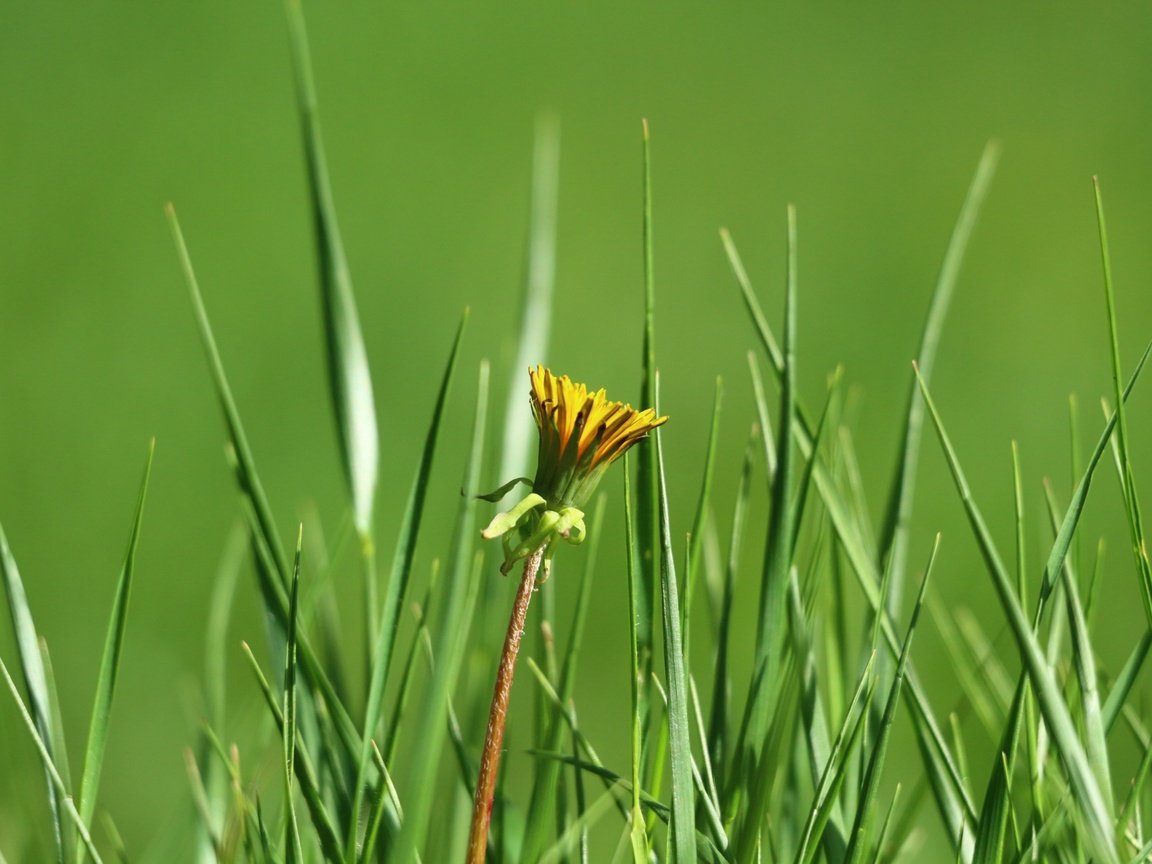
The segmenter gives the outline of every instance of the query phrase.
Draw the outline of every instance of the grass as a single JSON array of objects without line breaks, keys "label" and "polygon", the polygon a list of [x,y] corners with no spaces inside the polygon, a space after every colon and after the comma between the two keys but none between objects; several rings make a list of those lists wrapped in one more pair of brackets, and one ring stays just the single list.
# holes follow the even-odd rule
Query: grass
[{"label": "grass", "polygon": [[[1074,493],[1063,508],[1049,487],[1041,522],[1052,530],[1042,572],[1030,572],[1023,549],[1028,521],[1017,448],[1013,447],[1014,556],[1002,554],[969,482],[931,382],[947,312],[997,159],[991,145],[981,159],[944,256],[895,431],[899,442],[883,520],[875,530],[842,411],[841,374],[832,375],[818,415],[808,411],[797,380],[804,324],[798,210],[787,207],[782,337],[777,339],[731,235],[721,232],[734,277],[731,302],[744,301],[757,344],[748,387],[717,386],[703,474],[695,501],[671,501],[660,431],[624,460],[625,501],[597,500],[590,517],[584,556],[576,604],[567,616],[547,583],[539,590],[547,627],[527,650],[519,687],[533,691],[536,716],[510,716],[535,761],[530,785],[497,784],[486,857],[497,862],[878,862],[917,860],[925,833],[938,832],[959,862],[1139,862],[1150,855],[1152,726],[1136,687],[1152,644],[1152,580],[1125,407],[1152,347],[1124,374],[1101,187],[1094,184],[1114,385],[1093,452],[1084,466],[1073,455]],[[433,862],[462,860],[479,756],[473,719],[484,716],[486,687],[463,686],[461,670],[471,657],[496,662],[480,600],[500,556],[477,532],[490,511],[477,497],[492,462],[519,474],[533,458],[525,410],[509,403],[490,437],[489,367],[476,369],[473,420],[451,545],[436,552],[436,576],[404,628],[432,465],[447,447],[441,425],[456,382],[466,311],[452,342],[386,575],[377,569],[379,425],[367,355],[325,159],[302,10],[290,0],[287,9],[313,218],[328,379],[360,572],[365,643],[350,647],[321,601],[333,573],[308,564],[306,527],[289,556],[266,496],[175,209],[167,214],[224,422],[228,459],[244,513],[244,536],[231,546],[214,597],[208,632],[224,633],[246,549],[264,613],[265,645],[243,647],[266,712],[262,745],[242,753],[222,736],[229,723],[219,636],[208,640],[203,731],[187,759],[195,837],[187,859],[228,862]],[[49,844],[58,862],[129,861],[112,821],[97,821],[99,791],[152,462],[150,449],[98,668],[79,784],[74,783],[51,663],[6,537],[0,529],[0,568],[17,654],[0,668],[44,771],[23,781],[51,816]],[[922,621],[929,578],[943,551],[938,534],[922,571],[908,559],[917,474],[929,428],[934,432],[998,601],[1010,648],[985,636],[995,626],[940,607]],[[615,725],[632,750],[628,764],[606,764],[581,723],[576,675],[598,571],[628,573],[630,709]],[[1106,668],[1095,645],[1100,574],[1077,572],[1088,495],[1108,454],[1119,481],[1138,599],[1149,620],[1120,669]],[[521,365],[541,359],[551,324],[558,132],[550,119],[540,124],[527,272],[516,353]],[[958,688],[996,746],[987,760],[974,762],[959,725],[932,701],[917,671],[913,637],[930,625],[944,638]],[[650,129],[641,133],[643,296],[640,403],[656,407],[659,395]],[[722,395],[754,404],[756,414],[734,499],[718,501],[713,492]],[[916,771],[897,773],[890,757],[902,715],[920,752]],[[748,500],[759,482],[772,505],[765,526],[748,524]],[[599,537],[606,518],[626,520],[625,547],[608,549]],[[704,554],[706,534],[718,524],[731,539],[726,556]],[[762,549],[757,587],[741,580],[743,562]],[[755,630],[738,628],[735,603],[755,604]],[[737,653],[751,657],[751,675],[738,678]],[[1133,590],[1112,578],[1107,591]],[[345,673],[363,662],[360,681]],[[766,363],[776,390],[760,376]]]}]

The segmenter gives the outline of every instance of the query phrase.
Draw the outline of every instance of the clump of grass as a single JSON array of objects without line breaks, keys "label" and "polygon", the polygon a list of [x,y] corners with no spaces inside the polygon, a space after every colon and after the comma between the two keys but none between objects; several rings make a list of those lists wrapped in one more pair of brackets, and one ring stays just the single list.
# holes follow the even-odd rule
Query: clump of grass
[{"label": "clump of grass", "polygon": [[[721,236],[757,345],[746,395],[758,410],[733,501],[713,497],[720,388],[690,534],[673,525],[660,432],[639,444],[626,468],[624,501],[593,508],[577,604],[565,619],[544,586],[542,639],[527,658],[539,714],[507,721],[531,736],[535,774],[529,786],[495,785],[491,827],[470,859],[509,862],[861,862],[917,860],[925,829],[940,832],[958,862],[1139,861],[1152,856],[1148,777],[1152,761],[1149,721],[1131,698],[1152,644],[1152,577],[1124,407],[1152,347],[1125,378],[1116,333],[1116,307],[1100,186],[1096,198],[1114,389],[1094,448],[1065,507],[1047,490],[1051,542],[1042,573],[1029,572],[1023,550],[1026,519],[1018,454],[1013,447],[1016,551],[1010,560],[997,548],[930,387],[948,304],[998,156],[990,145],[980,162],[940,268],[909,382],[886,514],[876,531],[865,506],[849,430],[841,423],[840,375],[833,376],[818,412],[809,411],[796,381],[803,323],[797,211],[787,208],[782,334],[777,339],[730,235]],[[428,490],[467,316],[455,333],[385,575],[377,567],[376,507],[380,420],[326,165],[301,9],[289,0],[288,13],[315,232],[328,376],[361,572],[365,639],[363,681],[353,684],[343,675],[338,624],[313,605],[328,572],[306,566],[302,533],[289,557],[266,496],[175,212],[167,211],[224,422],[229,466],[240,494],[245,532],[228,559],[249,548],[266,624],[266,651],[243,647],[267,715],[266,752],[244,752],[221,736],[228,719],[219,682],[209,673],[202,738],[186,757],[197,832],[188,859],[228,862],[424,862],[462,860],[477,775],[477,730],[463,725],[484,713],[458,675],[467,653],[496,658],[475,621],[482,587],[497,564],[479,535],[477,493],[488,451],[489,367],[477,369],[474,418],[453,538],[401,644]],[[152,456],[150,451],[100,664],[79,786],[73,782],[48,651],[36,628],[12,550],[0,530],[0,572],[15,635],[17,677],[0,661],[0,670],[39,754],[57,861],[128,861],[113,825],[98,831],[95,816]],[[926,423],[935,431],[1016,649],[1003,657],[963,612],[935,610],[964,696],[997,746],[986,764],[971,762],[961,733],[932,703],[918,674],[913,647],[940,538],[920,570],[910,558],[910,526]],[[1149,623],[1120,670],[1105,670],[1094,647],[1093,615],[1100,580],[1076,572],[1074,548],[1093,479],[1109,451],[1120,482],[1140,601]],[[606,764],[581,724],[575,680],[596,564],[607,558],[629,573],[631,708],[616,726],[632,745],[629,764]],[[557,141],[548,123],[541,137],[520,343],[544,352],[550,314]],[[643,125],[643,344],[639,404],[658,407],[650,135]],[[904,712],[919,749],[919,770],[897,776],[889,759],[897,716]],[[524,417],[509,405],[499,436],[504,467],[526,465]],[[225,630],[238,566],[223,569],[208,629]],[[756,482],[764,483],[772,507],[762,532],[747,524],[748,499]],[[731,541],[726,557],[702,554],[706,526],[727,519]],[[626,521],[626,547],[595,549],[606,512]],[[755,632],[739,632],[731,615],[736,601],[756,604]],[[740,582],[741,561],[762,544],[759,585]],[[1116,756],[1123,733],[1134,738],[1143,757],[1133,766]],[[753,658],[751,676],[738,678],[731,659],[738,650]],[[690,641],[711,655],[705,666],[688,663]],[[210,640],[209,669],[222,668],[218,635]],[[774,405],[759,371],[765,362],[777,385]],[[541,549],[520,555],[539,565]],[[689,614],[702,595],[706,614]]]}]

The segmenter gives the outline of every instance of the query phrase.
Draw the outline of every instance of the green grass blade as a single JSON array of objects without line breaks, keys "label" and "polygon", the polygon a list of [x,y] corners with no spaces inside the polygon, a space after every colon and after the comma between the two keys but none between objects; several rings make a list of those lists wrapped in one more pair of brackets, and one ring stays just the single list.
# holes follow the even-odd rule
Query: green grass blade
[{"label": "green grass blade", "polygon": [[[597,499],[590,525],[584,569],[580,584],[557,688],[561,702],[566,703],[570,700],[574,689],[576,665],[583,637],[591,595],[592,576],[602,530],[605,510],[605,497],[603,493]],[[561,782],[560,773],[562,765],[555,762],[537,762],[535,771],[522,848],[521,859],[527,862],[534,861],[542,855],[548,840],[548,830],[554,822],[556,805],[556,792]],[[539,749],[551,752],[559,751],[565,732],[563,718],[556,712],[551,710],[549,721]]]},{"label": "green grass blade", "polygon": [[[373,653],[369,687],[357,765],[357,778],[348,836],[351,843],[355,837],[371,764],[371,740],[383,715],[384,699],[393,657],[401,612],[409,581],[442,420],[456,365],[468,315],[466,310],[457,329],[441,382],[419,465],[406,504],[388,583],[385,593],[381,623]],[[347,861],[353,862],[355,853],[354,844],[346,848]],[[465,487],[471,495],[477,489],[474,483]]]},{"label": "green grass blade", "polygon": [[[372,522],[378,475],[379,451],[377,419],[370,372],[347,259],[338,224],[321,131],[312,66],[301,0],[286,1],[297,102],[307,169],[322,303],[329,389],[332,398],[346,479],[350,490],[354,522],[366,556],[372,554]],[[375,615],[374,590],[365,597]]]},{"label": "green grass blade", "polygon": [[[658,557],[660,525],[658,504],[656,447],[652,439],[646,437],[635,446],[637,462],[634,541],[639,565],[634,583],[636,595],[633,601],[635,612],[641,687],[640,698],[640,716],[645,727],[649,721],[650,684],[654,650],[655,621],[659,599]],[[642,245],[644,304],[640,407],[654,407],[656,398],[655,323],[655,290],[653,234],[651,151],[650,132],[647,120],[642,120]],[[647,767],[646,777],[650,784],[662,768],[662,760],[648,757],[646,750],[641,763]]]},{"label": "green grass blade", "polygon": [[155,447],[154,439],[150,444],[126,554],[118,582],[96,686],[96,693],[91,716],[78,802],[78,809],[86,824],[91,827],[106,746],[111,708],[118,676],[138,544]]},{"label": "green grass blade", "polygon": [[[798,579],[793,570],[789,585],[790,613],[789,623],[794,645],[794,654],[800,667],[801,701],[806,748],[812,778],[820,777],[830,764],[831,750],[828,733],[827,716],[818,685],[818,670],[812,635],[809,631],[801,597]],[[833,798],[828,815],[830,830],[824,841],[828,861],[839,862],[842,858],[846,847],[843,815],[839,801]],[[803,861],[804,855],[802,848],[797,851],[797,861]]]},{"label": "green grass blade", "polygon": [[1111,731],[1135,684],[1136,679],[1152,647],[1152,630],[1146,630],[1130,654],[1112,687],[1102,709],[1102,716],[1106,730]]},{"label": "green grass blade", "polygon": [[[993,141],[986,145],[955,224],[935,285],[916,354],[921,375],[930,383],[945,322],[968,245],[991,184],[999,156],[999,145]],[[924,418],[924,406],[919,397],[915,375],[908,382],[905,420],[901,433],[895,475],[892,479],[886,516],[881,533],[882,560],[892,559],[892,584],[889,596],[889,611],[893,613],[901,607],[911,517]]]},{"label": "green grass blade", "polygon": [[50,695],[36,630],[22,580],[2,526],[0,524],[0,576],[3,582],[22,675],[28,697],[28,711],[33,721],[37,738],[44,750],[48,797],[53,820],[54,838],[58,859],[63,861],[70,852],[65,844],[67,831],[60,790],[53,781],[52,773],[56,769],[50,766],[54,761],[61,742],[57,742],[53,737],[50,707]]},{"label": "green grass blade", "polygon": [[1093,177],[1097,220],[1102,260],[1110,341],[1114,394],[1117,405],[1117,434],[1119,446],[1122,482],[1134,556],[1140,583],[1146,616],[1152,626],[1152,565],[1149,561],[1139,502],[1133,474],[1122,387],[1121,367],[1116,318],[1116,311],[1109,248],[1100,184],[1097,177]]},{"label": "green grass blade", "polygon": [[729,718],[730,686],[729,662],[735,587],[747,518],[757,434],[757,430],[754,425],[747,444],[735,498],[731,534],[715,644],[712,703],[710,711],[708,743],[718,785],[721,790],[727,790],[728,765],[731,759]]},{"label": "green grass blade", "polygon": [[[48,706],[55,760],[63,782],[67,788],[72,788],[72,781],[64,731],[64,726],[53,665],[46,641],[40,637],[38,645],[45,673],[45,678],[48,697]],[[63,848],[66,863],[84,853],[83,847],[77,848],[76,837],[70,831],[65,834]]]},{"label": "green grass blade", "polygon": [[[1082,716],[1087,755],[1110,810],[1113,806],[1106,731],[1103,719],[1096,668],[1097,664],[1078,584],[1069,560],[1065,560],[1065,565],[1062,569],[1065,600],[1071,636],[1072,657],[1080,690]],[[1047,505],[1053,530],[1058,529],[1056,504],[1050,484],[1045,483]]]},{"label": "green grass blade", "polygon": [[814,800],[801,835],[795,859],[796,864],[811,864],[820,849],[822,836],[839,799],[840,791],[848,776],[848,767],[856,746],[861,740],[875,682],[873,672],[876,655],[871,655],[864,667],[836,737],[827,755],[827,759],[816,784]]},{"label": "green grass blade", "polygon": [[756,853],[760,826],[767,807],[768,765],[763,762],[771,719],[777,702],[786,636],[788,573],[792,560],[795,524],[797,519],[792,500],[795,450],[792,445],[792,425],[797,412],[795,375],[796,365],[796,335],[797,233],[795,208],[790,205],[787,211],[787,245],[788,251],[785,302],[784,362],[780,401],[780,421],[777,444],[777,469],[771,488],[772,501],[762,573],[753,669],[761,684],[754,687],[752,707],[749,713],[748,736],[751,758],[757,763],[745,826],[736,839],[736,861],[749,864]]},{"label": "green grass blade", "polygon": [[[102,864],[102,860],[95,847],[89,832],[73,802],[70,794],[61,777],[45,739],[37,728],[37,722],[33,717],[20,695],[17,686],[12,678],[6,665],[0,659],[0,670],[37,749],[39,756],[52,784],[62,809],[67,815],[80,837],[81,841],[95,864]],[[7,548],[0,533],[0,543],[3,543],[3,551],[7,555]]]},{"label": "green grass blade", "polygon": [[[341,860],[341,846],[335,827],[322,798],[316,771],[310,753],[302,741],[298,741],[294,763],[295,776],[308,809],[324,859],[329,864],[338,864]],[[247,643],[242,643],[241,647],[258,683],[266,705],[275,723],[277,731],[281,736],[286,735],[285,718],[280,701]]]},{"label": "green grass blade", "polygon": [[672,847],[676,864],[689,864],[696,861],[697,854],[691,744],[688,713],[686,661],[680,626],[680,613],[661,437],[658,430],[654,433],[657,467],[661,552],[660,578],[662,597],[665,665],[668,690],[668,719],[672,784]]},{"label": "green grass blade", "polygon": [[717,378],[710,428],[700,491],[689,538],[689,547],[686,559],[686,574],[681,626],[684,639],[686,657],[690,652],[691,610],[699,577],[706,524],[709,512],[717,446],[719,421],[723,394],[722,380]]},{"label": "green grass blade", "polygon": [[164,207],[192,302],[200,336],[210,366],[217,397],[220,402],[230,442],[236,457],[236,476],[242,492],[250,501],[257,524],[270,553],[283,586],[287,586],[288,576],[286,559],[272,512],[255,467],[255,461],[243,429],[240,416],[225,373],[222,360],[214,337],[186,244],[173,206],[169,203]]},{"label": "green grass blade", "polygon": [[1044,717],[1076,793],[1074,797],[1092,853],[1102,861],[1113,862],[1118,860],[1112,829],[1113,815],[1091,767],[1057,683],[1015,594],[1009,577],[981,514],[974,501],[956,455],[925,383],[920,379],[920,385],[960,497],[979,545],[1002,607],[1006,613]]},{"label": "green grass blade", "polygon": [[643,711],[646,676],[640,657],[641,575],[635,536],[637,523],[634,515],[630,463],[630,456],[626,451],[624,458],[625,530],[626,536],[629,609],[629,644],[631,695],[631,785],[633,799],[630,814],[631,831],[630,836],[635,864],[647,864],[648,842],[640,799],[643,744]]},{"label": "green grass blade", "polygon": [[926,590],[939,547],[940,535],[937,534],[930,555],[899,658],[881,722],[864,777],[855,819],[851,832],[845,859],[850,864],[857,864],[864,859],[867,848],[866,837],[871,810],[879,792],[879,781],[887,753],[887,749],[903,684],[912,642],[923,604]]},{"label": "green grass blade", "polygon": [[555,273],[561,135],[559,118],[551,113],[537,116],[535,127],[529,224],[525,273],[520,310],[520,324],[504,413],[500,468],[497,477],[500,482],[529,473],[535,433],[529,401],[525,397],[524,375],[526,370],[547,358],[550,339]]},{"label": "green grass blade", "polygon": [[297,640],[299,609],[299,589],[303,528],[302,524],[298,535],[290,590],[289,611],[289,625],[286,643],[284,680],[282,741],[283,745],[283,777],[285,793],[285,856],[287,864],[296,864],[303,861],[303,855],[294,798],[293,785],[297,745],[297,696],[296,687],[297,665]]},{"label": "green grass blade", "polygon": [[473,551],[478,533],[475,526],[476,498],[482,466],[488,401],[488,363],[483,361],[480,367],[472,440],[462,485],[465,495],[461,498],[453,541],[453,554],[437,629],[434,638],[437,664],[425,696],[423,707],[417,716],[424,718],[424,725],[412,748],[412,761],[407,784],[401,786],[406,815],[395,851],[395,860],[401,864],[413,861],[426,833],[437,773],[435,769],[445,733],[450,692],[455,683],[466,643],[469,622],[476,602],[480,580],[474,570]]}]

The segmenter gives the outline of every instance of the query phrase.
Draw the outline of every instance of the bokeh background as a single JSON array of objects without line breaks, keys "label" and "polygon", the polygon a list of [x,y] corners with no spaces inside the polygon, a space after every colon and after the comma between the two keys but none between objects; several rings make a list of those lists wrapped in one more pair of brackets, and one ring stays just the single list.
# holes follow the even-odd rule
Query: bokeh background
[{"label": "bokeh background", "polygon": [[[1101,175],[1111,230],[1124,362],[1129,369],[1152,330],[1152,110],[1152,10],[1147,5],[1013,4],[509,4],[484,8],[459,4],[307,4],[331,172],[374,374],[382,432],[381,551],[386,561],[452,332],[465,305],[472,311],[418,568],[443,550],[456,500],[479,359],[492,359],[498,407],[511,377],[508,351],[524,269],[534,118],[552,111],[562,126],[556,315],[547,363],[625,399],[638,394],[641,315],[640,118],[653,126],[658,350],[676,531],[686,530],[699,480],[715,377],[726,381],[717,484],[719,535],[726,543],[729,505],[753,411],[745,355],[755,343],[716,233],[729,226],[774,321],[780,317],[785,203],[799,207],[801,383],[807,403],[820,404],[828,372],[844,364],[859,455],[877,518],[887,489],[917,334],[953,222],[985,141],[999,138],[1004,154],[946,329],[934,389],[979,498],[1006,549],[1011,539],[1009,440],[1020,441],[1032,509],[1030,562],[1037,568],[1047,538],[1039,514],[1041,476],[1069,495],[1067,395],[1078,393],[1087,443],[1099,430],[1097,399],[1112,389],[1090,176]],[[265,484],[286,533],[312,507],[330,535],[347,515],[324,374],[305,185],[283,14],[277,3],[73,3],[6,0],[0,12],[0,515],[55,661],[73,753],[81,749],[102,639],[147,443],[155,435],[157,452],[102,797],[131,850],[154,857],[189,821],[181,750],[195,734],[210,583],[239,510],[222,454],[223,433],[161,205],[176,202]],[[584,725],[610,764],[625,765],[627,684],[619,477],[614,478],[580,701]],[[933,439],[926,441],[911,556],[923,561],[935,530],[945,532],[936,587],[943,602],[971,606],[997,636],[999,616]],[[1088,530],[1110,540],[1100,618],[1103,662],[1115,668],[1142,626],[1113,476],[1106,472],[1089,507]],[[0,698],[0,851],[16,861],[46,822],[33,751],[6,696]],[[946,657],[931,626],[918,640],[917,656],[942,715],[958,700]],[[229,645],[261,636],[251,580],[243,578]],[[1148,400],[1138,392],[1131,415],[1138,477],[1150,471]],[[241,717],[254,703],[238,649],[228,690]],[[340,593],[355,616],[355,566],[347,559]],[[744,597],[753,598],[758,542],[748,551]],[[15,657],[5,618],[0,653]],[[988,746],[973,727],[973,753]],[[752,524],[766,512],[759,492]]]}]

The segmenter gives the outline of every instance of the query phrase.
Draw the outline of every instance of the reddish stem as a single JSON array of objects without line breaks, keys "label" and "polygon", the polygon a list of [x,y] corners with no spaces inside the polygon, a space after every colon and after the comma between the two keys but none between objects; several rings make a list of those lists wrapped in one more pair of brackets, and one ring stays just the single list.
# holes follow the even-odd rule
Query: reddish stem
[{"label": "reddish stem", "polygon": [[495,684],[475,795],[467,853],[466,864],[484,864],[487,851],[487,841],[514,671],[526,620],[527,613],[544,552],[541,548],[526,560],[522,578],[515,600],[506,635]]}]

